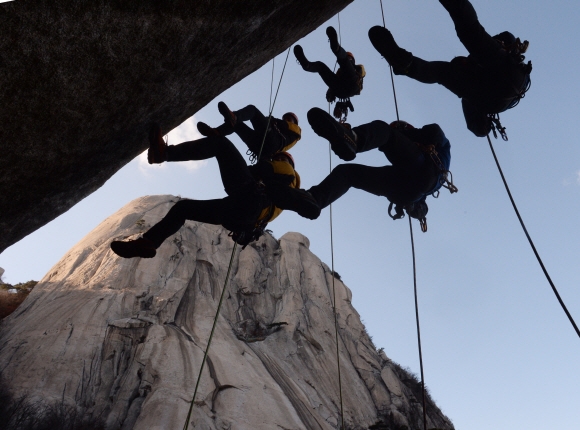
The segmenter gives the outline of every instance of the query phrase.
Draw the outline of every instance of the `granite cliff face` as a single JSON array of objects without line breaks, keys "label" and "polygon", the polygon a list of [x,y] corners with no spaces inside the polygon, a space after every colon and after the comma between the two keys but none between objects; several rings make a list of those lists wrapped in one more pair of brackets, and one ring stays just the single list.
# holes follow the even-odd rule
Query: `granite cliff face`
[{"label": "granite cliff face", "polygon": [[215,97],[283,51],[345,7],[351,0],[244,0],[143,0],[135,1],[19,0],[0,4],[0,208],[0,252],[53,219],[96,190],[118,170],[146,148],[147,129],[152,121],[158,122],[167,132],[191,116]]},{"label": "granite cliff face", "polygon": [[[81,407],[85,413],[105,419],[108,429],[165,430],[183,428],[234,244],[221,227],[190,222],[161,246],[155,259],[120,259],[108,247],[114,238],[134,237],[160,219],[178,198],[171,196],[151,196],[137,199],[101,223],[62,258],[38,284],[23,304],[0,325],[0,372],[9,378],[12,389],[33,399],[56,400]],[[345,424],[347,429],[422,429],[422,409],[418,389],[384,353],[376,350],[351,302],[351,292],[309,249],[309,239],[298,233],[287,233],[278,240],[267,234],[234,256],[231,276],[195,404],[190,429],[339,429],[340,412],[335,335],[332,307],[332,283],[336,289]],[[449,421],[431,401],[427,408],[429,428],[454,429]]]}]

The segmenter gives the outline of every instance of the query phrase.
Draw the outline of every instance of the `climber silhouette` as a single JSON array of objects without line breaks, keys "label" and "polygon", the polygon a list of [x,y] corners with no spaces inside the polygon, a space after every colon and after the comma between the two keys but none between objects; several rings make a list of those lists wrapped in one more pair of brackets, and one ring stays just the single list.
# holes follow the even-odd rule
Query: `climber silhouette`
[{"label": "climber silhouette", "polygon": [[363,86],[363,80],[366,74],[365,70],[363,65],[356,65],[353,54],[344,50],[339,44],[336,30],[332,27],[328,27],[326,33],[329,38],[330,46],[331,50],[336,56],[339,68],[335,74],[330,69],[330,68],[320,61],[312,62],[308,61],[301,46],[297,44],[294,48],[294,53],[299,63],[305,71],[313,73],[318,73],[324,82],[329,87],[325,97],[329,103],[334,103],[338,97],[339,101],[334,109],[334,116],[338,118],[342,116],[346,118],[348,107],[352,112],[354,109],[350,101],[350,97],[361,94]]},{"label": "climber silhouette", "polygon": [[[421,219],[427,213],[426,197],[435,192],[442,186],[442,170],[448,171],[450,163],[450,144],[438,124],[430,124],[418,129],[403,121],[396,121],[391,124],[378,120],[352,128],[347,124],[340,123],[322,109],[314,108],[308,112],[308,120],[316,134],[329,141],[332,149],[343,160],[352,161],[358,153],[376,149],[382,152],[393,165],[374,167],[357,164],[340,164],[319,184],[307,190],[317,202],[320,208],[326,207],[346,193],[352,186],[378,196],[384,196],[391,202],[406,209],[411,216]],[[430,156],[431,146],[436,152],[438,161]]]},{"label": "climber silhouette", "polygon": [[514,107],[524,95],[530,85],[531,62],[525,63],[523,53],[527,50],[528,42],[517,39],[509,32],[505,31],[494,36],[490,36],[479,22],[475,11],[469,0],[439,0],[449,13],[454,23],[458,37],[469,52],[469,57],[455,57],[451,62],[437,61],[426,61],[399,47],[396,43],[390,31],[383,27],[375,26],[369,30],[369,38],[376,49],[391,65],[395,74],[403,74],[424,83],[437,83],[444,86],[462,99],[462,107],[468,129],[481,138],[491,131],[493,123],[500,130],[499,118],[493,115]]},{"label": "climber silhouette", "polygon": [[300,177],[294,169],[294,161],[288,152],[275,153],[270,160],[264,160],[253,166],[247,166],[241,154],[227,138],[218,136],[208,137],[175,145],[165,145],[159,125],[154,125],[149,134],[150,145],[148,153],[149,164],[195,160],[202,160],[215,157],[218,163],[223,184],[228,197],[220,199],[202,201],[189,199],[182,199],[173,206],[163,219],[137,239],[126,241],[113,241],[110,246],[114,252],[124,258],[138,257],[152,258],[165,239],[179,230],[186,220],[193,220],[211,224],[222,225],[232,232],[232,238],[238,243],[244,246],[256,239],[262,234],[267,223],[275,218],[285,209],[294,211],[306,218],[313,219],[318,217],[320,209],[310,194],[300,188]]}]

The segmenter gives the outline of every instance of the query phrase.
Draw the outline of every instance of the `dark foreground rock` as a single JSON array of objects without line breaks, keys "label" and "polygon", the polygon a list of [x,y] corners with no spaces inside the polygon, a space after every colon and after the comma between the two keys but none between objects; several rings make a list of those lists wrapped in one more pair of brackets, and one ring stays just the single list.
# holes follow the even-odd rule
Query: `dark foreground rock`
[{"label": "dark foreground rock", "polygon": [[96,190],[118,170],[146,148],[147,127],[153,121],[159,122],[164,130],[169,131],[191,116],[215,97],[316,28],[353,0],[198,0],[81,1],[75,0],[19,0],[0,4],[0,182],[0,252],[53,219]]}]

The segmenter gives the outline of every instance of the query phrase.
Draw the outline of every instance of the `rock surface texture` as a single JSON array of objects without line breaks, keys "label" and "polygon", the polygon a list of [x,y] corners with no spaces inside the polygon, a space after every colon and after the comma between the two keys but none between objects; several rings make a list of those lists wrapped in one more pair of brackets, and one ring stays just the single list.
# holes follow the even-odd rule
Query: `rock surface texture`
[{"label": "rock surface texture", "polygon": [[0,208],[0,252],[25,236],[58,216],[98,188],[117,171],[147,147],[147,129],[152,121],[160,123],[164,132],[174,128],[228,88],[257,69],[345,7],[351,0],[198,0],[81,1],[71,0],[20,0],[0,4]]},{"label": "rock surface texture", "polygon": [[[29,397],[66,402],[106,421],[108,429],[182,430],[234,246],[227,231],[218,226],[189,222],[161,246],[155,259],[121,259],[109,249],[110,240],[137,236],[161,218],[178,198],[171,196],[149,196],[135,200],[100,224],[57,263],[16,311],[0,324],[0,370],[17,394],[28,393]],[[309,239],[298,233],[287,233],[278,240],[268,234],[234,255],[230,279],[193,410],[190,429],[336,429],[341,425],[334,318],[332,308],[333,282],[336,290],[345,429],[423,429],[420,393],[382,351],[378,353],[351,302],[351,292],[309,249]],[[454,429],[451,423],[430,400],[427,408],[428,428]]]}]

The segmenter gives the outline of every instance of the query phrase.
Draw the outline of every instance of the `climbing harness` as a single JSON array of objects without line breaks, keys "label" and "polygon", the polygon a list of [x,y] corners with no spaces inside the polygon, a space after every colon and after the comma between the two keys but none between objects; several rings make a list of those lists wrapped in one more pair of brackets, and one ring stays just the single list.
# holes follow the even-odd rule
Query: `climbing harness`
[{"label": "climbing harness", "polygon": [[334,107],[333,112],[333,116],[338,119],[340,123],[346,123],[348,114],[348,111],[353,112],[354,108],[349,98],[339,98]]},{"label": "climbing harness", "polygon": [[498,135],[497,134],[499,133],[504,141],[508,141],[508,137],[506,132],[506,128],[501,125],[499,114],[495,113],[497,114],[488,114],[487,116],[490,122],[490,127],[495,139],[497,139]]},{"label": "climbing harness", "polygon": [[546,269],[527,230],[513,198],[493,147],[492,142],[488,133],[487,137],[490,148],[504,185],[517,217],[542,270],[552,289],[557,299],[577,334],[580,338],[580,330],[576,324],[572,316],[568,310],[559,294]]},{"label": "climbing harness", "polygon": [[[244,227],[240,228],[227,226],[223,226],[231,230],[228,236],[232,238],[233,241],[242,246],[242,251],[250,243],[259,239],[264,233],[269,221],[274,213],[275,209],[274,204],[270,203],[268,209],[264,215],[260,217],[252,227]],[[266,194],[265,185],[262,180],[258,182],[254,191],[259,197],[260,201],[269,200]]]}]

